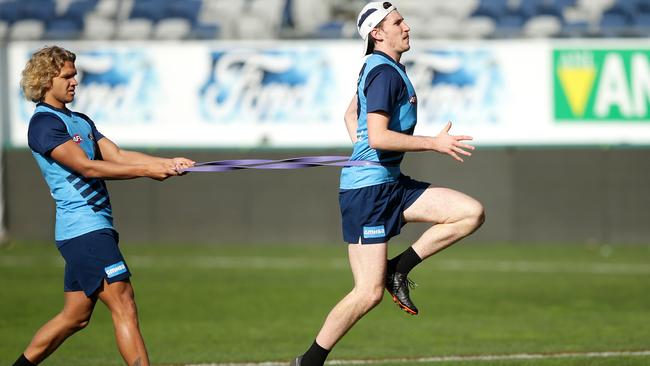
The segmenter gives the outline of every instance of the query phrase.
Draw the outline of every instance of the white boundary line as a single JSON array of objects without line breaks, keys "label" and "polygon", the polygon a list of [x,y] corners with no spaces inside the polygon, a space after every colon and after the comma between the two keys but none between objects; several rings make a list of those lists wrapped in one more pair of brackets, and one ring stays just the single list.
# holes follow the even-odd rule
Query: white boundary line
[{"label": "white boundary line", "polygon": [[[377,365],[391,363],[401,363],[405,364],[428,363],[455,362],[470,361],[493,361],[516,360],[550,359],[579,358],[599,358],[622,357],[637,357],[650,356],[650,349],[643,351],[617,351],[595,352],[573,352],[552,354],[538,353],[509,354],[497,355],[454,356],[442,356],[411,358],[391,358],[379,359],[357,360],[333,360],[326,362],[326,365]],[[286,366],[288,362],[279,362],[267,361],[269,362],[247,363],[229,363],[187,364],[184,366]]]}]

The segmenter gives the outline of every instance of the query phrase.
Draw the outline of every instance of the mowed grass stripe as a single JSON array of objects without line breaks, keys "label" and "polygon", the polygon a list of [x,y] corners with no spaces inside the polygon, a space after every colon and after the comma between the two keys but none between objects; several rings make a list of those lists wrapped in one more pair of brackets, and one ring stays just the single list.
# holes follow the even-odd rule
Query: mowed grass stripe
[{"label": "mowed grass stripe", "polygon": [[[602,262],[588,263],[579,263],[511,260],[435,259],[426,263],[430,270],[436,271],[511,272],[534,273],[550,273],[640,275],[650,274],[650,264],[630,263],[606,263]],[[282,258],[223,256],[183,256],[177,257],[159,256],[127,255],[126,259],[130,266],[136,268],[171,268],[181,266],[191,266],[195,268],[214,269],[236,269],[240,268],[264,270],[299,270],[316,268],[321,269],[336,269],[347,268],[349,263],[344,259],[296,258]],[[18,256],[0,256],[0,267],[13,268],[40,265],[46,265],[56,267],[63,267],[64,263],[62,258],[56,257]]]}]

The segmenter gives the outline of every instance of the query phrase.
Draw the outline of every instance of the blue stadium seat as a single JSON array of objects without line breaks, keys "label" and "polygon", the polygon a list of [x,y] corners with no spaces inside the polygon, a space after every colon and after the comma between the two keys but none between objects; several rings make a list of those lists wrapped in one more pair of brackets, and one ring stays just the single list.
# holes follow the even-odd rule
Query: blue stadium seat
[{"label": "blue stadium seat", "polygon": [[19,15],[20,19],[32,19],[39,20],[43,22],[48,22],[56,13],[56,5],[53,1],[47,0],[31,0],[29,1],[25,1],[19,2]]},{"label": "blue stadium seat", "polygon": [[345,25],[345,22],[338,20],[332,20],[334,21],[327,22],[319,26],[316,31],[316,36],[320,38],[333,39],[339,38],[343,38],[343,29]]},{"label": "blue stadium seat", "polygon": [[44,38],[50,40],[66,40],[77,39],[81,33],[82,29],[81,25],[76,21],[64,18],[59,18],[49,22],[45,31]]},{"label": "blue stadium seat", "polygon": [[519,36],[526,19],[524,16],[518,13],[513,12],[504,15],[500,17],[497,21],[494,36],[500,38],[514,38]]},{"label": "blue stadium seat", "polygon": [[571,7],[576,5],[576,0],[552,0],[553,6],[554,6],[559,9],[564,9],[568,7]]},{"label": "blue stadium seat", "polygon": [[14,22],[19,19],[19,6],[17,1],[5,1],[0,3],[0,20],[5,21],[10,24]]},{"label": "blue stadium seat", "polygon": [[540,4],[537,8],[536,15],[548,15],[555,16],[561,18],[563,18],[563,7],[555,3],[551,2],[545,2]]},{"label": "blue stadium seat", "polygon": [[640,4],[640,3],[647,2],[647,0],[616,0],[616,6],[626,9],[628,13],[636,13]]},{"label": "blue stadium seat", "polygon": [[622,12],[617,9],[613,9],[605,12],[602,17],[599,24],[600,28],[600,35],[604,37],[616,37],[625,36],[628,31],[630,26],[632,26],[632,22],[629,16]]},{"label": "blue stadium seat", "polygon": [[167,3],[166,1],[152,0],[137,0],[133,5],[133,7],[129,16],[130,19],[140,18],[147,19],[155,23],[159,20],[165,17],[166,13],[166,7]]},{"label": "blue stadium seat", "polygon": [[97,6],[98,0],[78,0],[73,2],[72,2],[65,12],[62,17],[68,19],[73,20],[79,24],[83,24],[83,20],[85,15],[95,10]]},{"label": "blue stadium seat", "polygon": [[191,33],[191,38],[198,39],[202,39],[206,40],[218,38],[220,33],[221,29],[220,25],[216,24],[205,24],[195,23],[192,28]]},{"label": "blue stadium seat", "polygon": [[497,20],[507,12],[507,0],[481,0],[480,4],[471,16],[486,16]]},{"label": "blue stadium seat", "polygon": [[165,16],[172,18],[182,18],[186,19],[192,23],[196,23],[201,9],[202,4],[202,0],[176,0],[169,2],[166,11]]},{"label": "blue stadium seat", "polygon": [[618,0],[605,12],[610,12],[614,13],[616,12],[625,14],[628,17],[633,17],[637,12],[638,0]]},{"label": "blue stadium seat", "polygon": [[646,37],[650,37],[650,12],[644,12],[636,15],[634,19],[635,24],[634,25],[634,31],[637,36]]},{"label": "blue stadium seat", "polygon": [[650,13],[650,0],[642,0],[644,1],[639,1],[637,5],[637,11],[640,13]]},{"label": "blue stadium seat", "polygon": [[590,35],[590,24],[586,21],[575,21],[573,22],[563,22],[562,29],[560,35],[562,37],[570,38],[574,38],[585,37]]},{"label": "blue stadium seat", "polygon": [[521,0],[519,4],[519,6],[517,10],[522,14],[529,18],[534,16],[537,15],[537,9],[539,5],[539,0]]}]

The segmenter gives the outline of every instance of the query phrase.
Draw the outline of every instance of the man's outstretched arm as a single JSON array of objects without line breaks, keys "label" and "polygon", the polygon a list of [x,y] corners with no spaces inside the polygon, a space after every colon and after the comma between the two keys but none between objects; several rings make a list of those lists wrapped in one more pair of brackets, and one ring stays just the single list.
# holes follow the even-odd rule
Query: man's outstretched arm
[{"label": "man's outstretched arm", "polygon": [[139,152],[126,150],[119,148],[116,144],[106,137],[102,137],[98,142],[99,147],[104,161],[112,162],[120,164],[136,165],[162,163],[166,163],[171,160],[178,170],[189,167],[194,165],[195,162],[189,159],[183,158],[176,158],[170,159],[153,156]]},{"label": "man's outstretched arm", "polygon": [[374,149],[393,151],[411,152],[420,151],[434,151],[452,156],[456,161],[464,162],[460,155],[471,156],[471,154],[468,150],[474,150],[474,147],[462,141],[472,140],[472,136],[460,135],[458,136],[448,135],[452,125],[449,121],[437,136],[413,136],[393,131],[388,128],[390,118],[388,114],[384,112],[372,112],[368,114],[368,137],[370,147]]},{"label": "man's outstretched arm", "polygon": [[130,179],[140,177],[147,177],[161,181],[171,176],[179,175],[172,159],[151,159],[150,162],[138,164],[117,163],[113,161],[97,160],[91,160],[81,148],[71,140],[70,140],[53,149],[49,155],[59,163],[78,173],[87,178],[116,179]]}]

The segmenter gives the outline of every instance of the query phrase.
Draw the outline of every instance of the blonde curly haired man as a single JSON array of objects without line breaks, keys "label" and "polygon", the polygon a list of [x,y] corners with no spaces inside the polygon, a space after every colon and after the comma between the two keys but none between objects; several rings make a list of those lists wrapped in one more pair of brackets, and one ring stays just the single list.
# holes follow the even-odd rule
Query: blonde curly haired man
[{"label": "blonde curly haired man", "polygon": [[104,179],[125,179],[147,177],[161,181],[169,177],[179,175],[182,169],[193,165],[194,161],[184,158],[165,159],[122,149],[98,131],[94,123],[87,115],[67,109],[67,104],[74,100],[78,83],[76,79],[75,54],[60,47],[44,47],[33,54],[22,72],[21,87],[26,98],[36,103],[35,111],[29,123],[28,144],[56,203],[55,243],[65,261],[64,290],[65,303],[62,310],[38,330],[25,350],[13,365],[18,366],[37,365],[52,353],[70,336],[88,325],[97,300],[101,300],[111,312],[118,348],[125,362],[133,366],[149,365],[148,355],[139,326],[133,288],[129,280],[131,273],[118,247],[119,237],[113,226],[112,209]]}]

